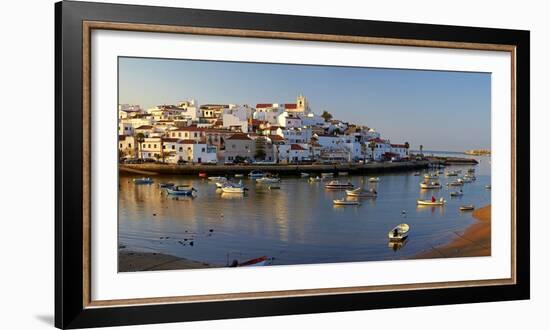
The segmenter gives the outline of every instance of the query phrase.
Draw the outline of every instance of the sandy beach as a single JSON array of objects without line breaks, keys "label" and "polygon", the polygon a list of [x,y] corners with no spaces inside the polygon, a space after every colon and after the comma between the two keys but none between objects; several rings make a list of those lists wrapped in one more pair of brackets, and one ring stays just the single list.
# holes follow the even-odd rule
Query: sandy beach
[{"label": "sandy beach", "polygon": [[165,270],[188,269],[197,269],[215,267],[206,263],[199,262],[161,253],[142,252],[119,250],[119,272],[129,272],[144,271]]},{"label": "sandy beach", "polygon": [[454,232],[456,238],[448,244],[440,246],[435,246],[431,249],[421,253],[412,259],[431,258],[454,257],[491,256],[491,204],[483,207],[479,208],[472,212],[472,216],[478,220],[463,232]]}]

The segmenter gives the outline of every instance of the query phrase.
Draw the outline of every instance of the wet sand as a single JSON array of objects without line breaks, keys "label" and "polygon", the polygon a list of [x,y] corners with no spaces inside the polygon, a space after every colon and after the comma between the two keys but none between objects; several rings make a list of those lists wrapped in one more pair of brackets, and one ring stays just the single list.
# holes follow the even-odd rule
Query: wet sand
[{"label": "wet sand", "polygon": [[129,272],[144,271],[165,270],[188,269],[200,269],[204,268],[219,267],[205,263],[186,259],[170,255],[160,253],[142,252],[119,250],[119,272]]},{"label": "wet sand", "polygon": [[448,244],[440,246],[433,246],[430,250],[424,251],[411,259],[432,258],[437,258],[487,256],[491,256],[491,204],[472,211],[472,216],[478,220],[463,232],[454,232],[456,238]]}]

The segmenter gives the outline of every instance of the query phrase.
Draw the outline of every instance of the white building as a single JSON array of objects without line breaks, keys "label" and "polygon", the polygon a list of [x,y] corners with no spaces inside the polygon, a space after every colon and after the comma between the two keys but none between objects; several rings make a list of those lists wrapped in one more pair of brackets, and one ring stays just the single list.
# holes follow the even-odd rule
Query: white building
[{"label": "white building", "polygon": [[118,135],[134,135],[134,131],[137,127],[145,125],[152,125],[152,120],[153,119],[149,118],[135,117],[137,118],[131,118],[119,119],[118,125],[119,129],[118,133],[120,134]]},{"label": "white building", "polygon": [[223,123],[221,127],[234,130],[239,130],[242,132],[248,132],[248,127],[249,109],[242,107],[232,107],[226,110],[225,110],[222,116],[222,121]]},{"label": "white building", "polygon": [[[387,153],[391,153],[391,145],[389,141],[378,138],[374,139],[371,139],[367,141],[367,153],[369,157],[373,159],[378,161],[383,159]],[[373,152],[373,148],[371,147],[371,143],[373,144],[374,148],[374,155]]]},{"label": "white building", "polygon": [[165,138],[163,141],[163,146],[165,155],[165,161],[169,163],[179,163],[183,162],[188,163],[217,163],[217,147],[208,145],[205,143],[198,143],[193,140],[185,140],[170,138]]},{"label": "white building", "polygon": [[286,142],[291,144],[296,143],[310,143],[312,137],[312,133],[311,128],[289,128],[291,129],[286,129],[282,130],[283,137],[286,141]]}]

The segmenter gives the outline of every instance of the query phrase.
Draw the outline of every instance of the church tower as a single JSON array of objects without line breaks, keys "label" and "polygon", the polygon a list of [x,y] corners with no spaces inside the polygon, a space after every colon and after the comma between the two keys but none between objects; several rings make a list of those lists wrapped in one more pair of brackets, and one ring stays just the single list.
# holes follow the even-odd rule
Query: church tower
[{"label": "church tower", "polygon": [[309,113],[309,106],[306,98],[301,94],[297,97],[296,104],[296,108],[297,112]]}]

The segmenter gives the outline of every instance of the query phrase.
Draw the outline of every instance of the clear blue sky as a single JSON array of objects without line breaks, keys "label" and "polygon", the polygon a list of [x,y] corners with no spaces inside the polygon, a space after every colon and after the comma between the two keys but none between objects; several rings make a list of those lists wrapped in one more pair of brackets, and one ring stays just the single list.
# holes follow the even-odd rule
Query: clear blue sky
[{"label": "clear blue sky", "polygon": [[301,93],[307,97],[313,111],[320,114],[327,109],[335,118],[372,127],[395,143],[408,141],[415,150],[421,143],[425,150],[437,150],[460,151],[477,148],[490,148],[490,92],[491,76],[487,73],[450,72],[346,67],[203,61],[136,58],[119,58],[119,103],[139,104],[146,109],[158,104],[172,104],[193,97],[201,104],[212,103],[254,104],[259,103],[294,103],[297,95]]}]

